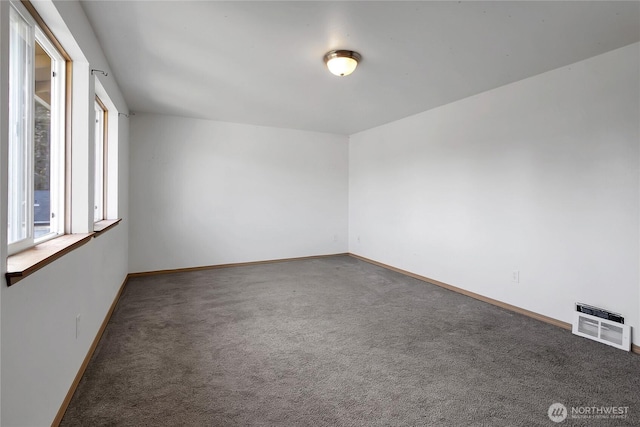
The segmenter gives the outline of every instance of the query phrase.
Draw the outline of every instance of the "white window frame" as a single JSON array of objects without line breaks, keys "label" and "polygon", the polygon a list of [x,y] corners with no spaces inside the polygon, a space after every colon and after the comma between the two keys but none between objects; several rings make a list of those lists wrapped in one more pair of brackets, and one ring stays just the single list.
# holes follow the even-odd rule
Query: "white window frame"
[{"label": "white window frame", "polygon": [[[27,109],[26,123],[28,123],[28,129],[25,135],[27,140],[23,141],[26,153],[24,159],[26,186],[26,200],[30,207],[27,211],[26,220],[26,238],[8,243],[8,254],[11,255],[43,242],[64,234],[65,216],[65,151],[66,63],[65,59],[52,42],[45,34],[31,15],[21,3],[12,1],[11,8],[20,15],[32,30],[30,34],[32,55],[26,98],[30,104]],[[34,162],[35,92],[34,88],[35,76],[35,45],[36,41],[51,58],[53,75],[51,83],[51,123],[50,136],[51,140],[50,157],[50,207],[51,213],[49,233],[39,238],[34,239]],[[8,188],[10,198],[12,189]],[[10,129],[15,125],[10,123]]]},{"label": "white window frame", "polygon": [[100,81],[100,76],[95,76],[95,96],[98,97],[106,113],[105,118],[106,125],[105,127],[104,158],[104,183],[103,187],[104,195],[104,220],[113,220],[119,218],[118,201],[118,168],[119,160],[118,147],[119,121],[126,115],[119,112],[109,95]]}]

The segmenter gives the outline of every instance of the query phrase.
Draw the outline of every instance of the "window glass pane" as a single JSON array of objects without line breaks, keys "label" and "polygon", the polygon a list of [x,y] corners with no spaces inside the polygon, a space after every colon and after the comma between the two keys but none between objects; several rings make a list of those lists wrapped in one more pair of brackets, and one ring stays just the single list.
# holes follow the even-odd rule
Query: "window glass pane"
[{"label": "window glass pane", "polygon": [[94,221],[99,221],[104,219],[104,141],[104,121],[105,111],[97,101],[94,103],[95,113],[95,164],[94,195]]},{"label": "window glass pane", "polygon": [[34,164],[33,176],[34,180],[32,188],[34,193],[33,220],[35,231],[35,243],[64,233],[65,143],[65,115],[66,103],[65,80],[65,60],[53,44],[37,26],[35,32],[36,45],[35,58],[35,96],[36,114],[34,126],[35,133],[33,154]]},{"label": "window glass pane", "polygon": [[36,44],[35,61],[35,110],[34,145],[34,239],[39,238],[50,233],[51,229],[50,223],[51,219],[51,112],[52,60],[37,42]]},{"label": "window glass pane", "polygon": [[11,7],[10,14],[9,92],[9,141],[8,154],[9,158],[8,173],[9,196],[8,201],[8,243],[14,243],[31,237],[31,229],[30,220],[31,216],[30,167],[31,160],[30,155],[31,150],[33,85],[32,81],[33,49],[33,29],[22,17],[22,16]]},{"label": "window glass pane", "polygon": [[64,233],[65,145],[65,111],[66,107],[65,76],[65,60],[53,43],[37,25],[21,3],[13,1],[10,8],[9,72],[8,217],[8,253],[13,254],[43,241]]}]

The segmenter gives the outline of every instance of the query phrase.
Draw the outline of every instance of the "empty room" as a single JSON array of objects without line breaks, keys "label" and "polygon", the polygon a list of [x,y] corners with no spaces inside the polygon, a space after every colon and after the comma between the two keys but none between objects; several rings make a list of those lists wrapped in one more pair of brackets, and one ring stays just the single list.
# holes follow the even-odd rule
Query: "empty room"
[{"label": "empty room", "polygon": [[0,260],[4,281],[0,288],[0,425],[4,426],[461,426],[640,425],[640,1],[188,1],[0,0]]}]

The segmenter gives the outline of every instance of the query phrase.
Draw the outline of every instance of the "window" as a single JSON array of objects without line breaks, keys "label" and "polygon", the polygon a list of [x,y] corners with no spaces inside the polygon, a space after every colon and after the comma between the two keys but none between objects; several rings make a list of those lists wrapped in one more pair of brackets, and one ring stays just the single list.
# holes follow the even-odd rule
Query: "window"
[{"label": "window", "polygon": [[[96,101],[94,105],[95,116],[95,154],[95,192],[94,212],[99,215],[94,216],[94,231],[100,230],[105,225],[106,221],[112,221],[118,218],[118,135],[120,127],[120,118],[128,115],[118,112],[118,108],[112,100],[101,81],[105,77],[101,75],[95,75],[94,85]],[[96,156],[102,152],[102,161]],[[97,143],[102,140],[102,149]],[[99,204],[102,199],[102,210]],[[102,118],[102,126],[98,121]],[[102,185],[98,184],[102,179]],[[102,220],[99,219],[102,212]],[[102,131],[101,135],[96,132]]]},{"label": "window", "polygon": [[21,3],[12,3],[10,10],[9,89],[9,156],[8,179],[9,190],[8,211],[8,235],[9,253],[13,254],[43,241],[64,233],[64,197],[65,179],[64,175],[65,121],[65,59]]},{"label": "window", "polygon": [[106,194],[105,187],[106,183],[105,176],[105,164],[106,158],[105,154],[106,150],[107,109],[97,96],[94,104],[95,114],[95,135],[94,139],[95,149],[95,159],[94,200],[94,223],[105,219],[106,206],[105,199]]}]

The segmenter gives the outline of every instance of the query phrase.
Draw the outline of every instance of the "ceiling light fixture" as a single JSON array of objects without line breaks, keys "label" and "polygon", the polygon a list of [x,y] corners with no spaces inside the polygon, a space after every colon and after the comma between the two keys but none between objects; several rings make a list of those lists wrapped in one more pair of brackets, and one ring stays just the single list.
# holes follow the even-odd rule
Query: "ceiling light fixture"
[{"label": "ceiling light fixture", "polygon": [[362,57],[359,53],[349,50],[332,50],[324,55],[324,60],[330,72],[338,76],[346,76],[352,73],[356,68]]}]

